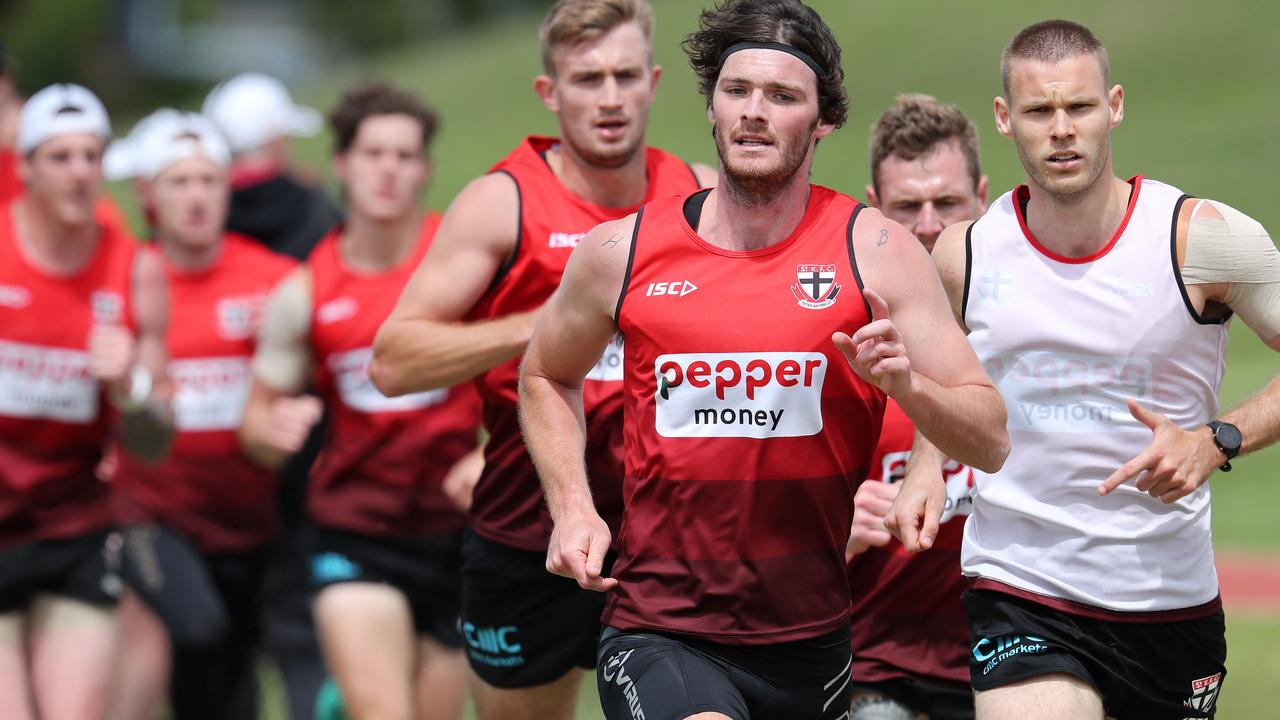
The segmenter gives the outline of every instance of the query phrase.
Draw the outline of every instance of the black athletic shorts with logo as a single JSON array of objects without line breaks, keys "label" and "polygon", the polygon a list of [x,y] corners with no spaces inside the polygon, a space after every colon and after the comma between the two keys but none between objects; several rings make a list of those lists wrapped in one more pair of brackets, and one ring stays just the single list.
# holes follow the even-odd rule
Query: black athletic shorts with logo
[{"label": "black athletic shorts with logo", "polygon": [[57,595],[104,607],[114,606],[119,595],[120,581],[114,570],[118,562],[113,556],[119,553],[119,538],[106,529],[64,539],[36,540],[0,550],[0,613],[25,611],[37,594]]},{"label": "black athletic shorts with logo", "polygon": [[852,694],[850,631],[848,626],[816,638],[770,645],[726,645],[689,637],[605,628],[600,644],[597,682],[601,704],[607,720],[677,720],[702,712],[718,712],[736,720],[841,720],[848,716]]},{"label": "black athletic shorts with logo", "polygon": [[[471,668],[486,684],[503,689],[525,688],[550,683],[576,667],[586,669],[595,667],[605,594],[582,589],[575,580],[551,574],[545,568],[545,553],[519,550],[466,531],[463,543],[462,631]],[[614,561],[614,553],[607,554],[603,572],[607,577]]]},{"label": "black athletic shorts with logo", "polygon": [[1101,695],[1107,715],[1119,719],[1153,720],[1215,717],[1216,701],[1225,673],[1226,644],[1224,614],[1220,611],[1200,619],[1170,622],[1115,622],[1074,615],[999,592],[970,589],[962,595],[974,642],[970,658],[971,681],[975,691],[989,690],[1037,676],[1052,673],[1068,673],[1092,685]]},{"label": "black athletic shorts with logo", "polygon": [[853,695],[865,694],[881,696],[882,700],[868,699],[864,705],[863,714],[859,714],[856,703],[850,720],[859,720],[864,717],[894,717],[882,712],[878,714],[874,706],[878,701],[897,705],[899,713],[914,719],[919,714],[923,714],[931,720],[973,720],[975,716],[974,702],[972,689],[966,686],[955,686],[903,677],[873,682],[860,683],[855,679],[853,685]]},{"label": "black athletic shorts with logo", "polygon": [[460,597],[461,534],[449,534],[408,538],[374,538],[355,533],[328,528],[317,528],[311,558],[312,585],[318,589],[339,583],[358,582],[386,584],[402,592],[408,600],[417,634],[430,636],[451,648],[461,647],[462,641],[458,631],[458,617]]}]

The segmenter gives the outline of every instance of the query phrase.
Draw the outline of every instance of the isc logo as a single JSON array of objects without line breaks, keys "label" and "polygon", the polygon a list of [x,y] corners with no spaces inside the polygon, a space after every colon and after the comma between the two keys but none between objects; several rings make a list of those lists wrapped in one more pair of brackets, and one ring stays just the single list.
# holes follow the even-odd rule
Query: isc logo
[{"label": "isc logo", "polygon": [[686,280],[681,281],[657,282],[649,284],[646,292],[646,296],[654,296],[669,295],[682,297],[698,289],[696,285]]}]

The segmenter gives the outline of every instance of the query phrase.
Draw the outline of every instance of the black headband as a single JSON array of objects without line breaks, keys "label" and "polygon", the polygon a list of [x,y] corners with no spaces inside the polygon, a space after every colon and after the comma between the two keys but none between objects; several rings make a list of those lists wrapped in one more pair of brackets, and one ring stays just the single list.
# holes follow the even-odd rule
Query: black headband
[{"label": "black headband", "polygon": [[826,74],[812,57],[798,49],[783,43],[746,41],[733,44],[724,50],[720,55],[718,61],[718,66],[722,68],[727,58],[732,54],[741,50],[756,49],[765,49],[779,51],[792,55],[806,64],[820,80]]}]

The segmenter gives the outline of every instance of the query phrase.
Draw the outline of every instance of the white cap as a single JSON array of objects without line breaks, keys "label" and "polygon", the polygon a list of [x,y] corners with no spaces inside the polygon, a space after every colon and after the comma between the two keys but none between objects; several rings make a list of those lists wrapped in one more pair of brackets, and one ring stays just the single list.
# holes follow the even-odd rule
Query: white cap
[{"label": "white cap", "polygon": [[105,141],[111,136],[111,130],[108,115],[100,100],[89,89],[73,84],[55,84],[44,88],[33,95],[25,103],[20,114],[17,144],[18,152],[25,155],[47,140],[59,135],[75,133],[93,133]]},{"label": "white cap", "polygon": [[203,113],[217,125],[226,139],[232,152],[237,154],[256,149],[279,137],[287,135],[298,136],[314,136],[321,130],[323,120],[319,112],[311,108],[294,104],[285,86],[279,80],[260,73],[245,73],[218,84],[204,100]]},{"label": "white cap", "polygon": [[126,137],[110,144],[104,158],[104,171],[108,178],[115,180],[135,177],[151,180],[175,162],[202,155],[224,169],[230,163],[230,152],[225,141],[211,122],[202,115],[163,107],[140,120]]}]

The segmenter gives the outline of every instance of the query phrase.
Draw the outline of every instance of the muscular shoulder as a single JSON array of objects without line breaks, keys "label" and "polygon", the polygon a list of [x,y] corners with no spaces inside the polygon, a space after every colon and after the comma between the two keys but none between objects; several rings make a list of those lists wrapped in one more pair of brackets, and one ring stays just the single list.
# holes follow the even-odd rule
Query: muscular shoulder
[{"label": "muscular shoulder", "polygon": [[974,221],[965,221],[946,227],[935,242],[932,254],[933,262],[949,296],[953,296],[953,306],[957,305],[954,294],[962,294],[967,271],[967,234]]},{"label": "muscular shoulder", "polygon": [[626,270],[630,254],[637,216],[633,214],[621,219],[600,224],[584,236],[570,258],[561,288],[565,293],[573,295],[579,300],[590,303],[610,315],[614,312],[618,298],[626,279]]},{"label": "muscular shoulder", "polygon": [[494,172],[479,177],[468,183],[452,202],[442,218],[436,241],[464,240],[473,246],[477,243],[498,254],[506,255],[514,248],[518,237],[520,218],[520,192],[515,180],[505,172]]}]

